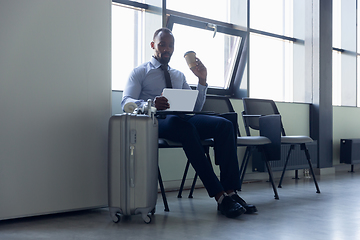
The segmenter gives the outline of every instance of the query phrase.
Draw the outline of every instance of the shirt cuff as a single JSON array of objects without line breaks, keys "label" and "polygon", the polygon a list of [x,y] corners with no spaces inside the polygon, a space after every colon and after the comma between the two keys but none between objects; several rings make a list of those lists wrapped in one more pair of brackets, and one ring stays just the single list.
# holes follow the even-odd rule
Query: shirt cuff
[{"label": "shirt cuff", "polygon": [[207,88],[208,88],[208,84],[205,85],[207,86],[201,85],[203,84],[198,84],[197,86],[197,90],[200,92],[206,92]]}]

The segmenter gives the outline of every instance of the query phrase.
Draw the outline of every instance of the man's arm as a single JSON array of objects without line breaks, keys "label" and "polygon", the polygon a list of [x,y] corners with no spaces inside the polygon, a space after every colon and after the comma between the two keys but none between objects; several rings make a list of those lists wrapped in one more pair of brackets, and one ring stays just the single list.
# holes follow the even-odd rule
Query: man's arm
[{"label": "man's arm", "polygon": [[199,92],[197,99],[195,104],[194,111],[201,111],[206,99],[207,85],[208,87],[206,80],[207,82],[207,70],[206,68],[200,60],[199,58],[196,58],[196,66],[192,68],[191,69],[193,73],[197,76],[199,80],[198,84],[197,89]]},{"label": "man's arm", "polygon": [[194,111],[201,111],[206,100],[207,86],[203,86],[203,85],[199,83],[197,87],[198,92],[199,91],[197,99],[195,104]]},{"label": "man's arm", "polygon": [[122,108],[124,111],[124,106],[129,102],[134,102],[138,107],[142,107],[143,103],[144,105],[146,103],[142,100],[138,100],[142,89],[141,84],[139,79],[141,79],[140,72],[136,71],[136,69],[134,69],[131,73],[125,86],[125,88],[123,92],[123,97],[121,103]]},{"label": "man's arm", "polygon": [[196,66],[191,68],[191,70],[199,79],[199,84],[204,85],[202,86],[207,86],[207,82],[206,84],[207,78],[207,70],[206,68],[200,60],[199,58],[196,58]]}]

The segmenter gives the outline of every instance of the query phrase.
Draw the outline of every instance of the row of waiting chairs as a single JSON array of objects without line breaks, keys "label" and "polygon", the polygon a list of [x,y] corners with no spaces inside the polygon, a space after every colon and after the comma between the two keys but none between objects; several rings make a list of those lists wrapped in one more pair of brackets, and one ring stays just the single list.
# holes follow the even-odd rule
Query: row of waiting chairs
[{"label": "row of waiting chairs", "polygon": [[[280,159],[280,150],[281,144],[289,144],[290,146],[284,166],[278,187],[280,188],[282,183],[287,164],[295,145],[299,145],[304,152],[309,165],[310,172],[313,178],[317,193],[320,193],[320,191],[313,169],[309,152],[305,145],[314,141],[308,136],[287,136],[281,121],[281,117],[274,101],[270,100],[249,98],[243,98],[244,110],[242,114],[245,129],[247,136],[241,136],[237,122],[235,128],[237,131],[237,146],[246,147],[240,169],[240,180],[242,185],[246,171],[247,165],[254,150],[260,151],[269,175],[269,180],[273,189],[275,199],[280,199],[276,188],[270,163],[271,161]],[[216,96],[207,96],[204,106],[202,111],[208,112],[212,112],[216,114],[235,113],[229,98]],[[159,139],[159,148],[182,148],[181,143],[173,142],[166,139]],[[190,163],[191,162],[187,161],[178,195],[179,199],[182,194]],[[213,139],[207,139],[202,142],[207,157],[210,161],[209,149],[213,146]],[[159,169],[159,182],[165,207],[165,211],[169,211],[164,188],[162,182],[161,175]],[[197,178],[197,174],[195,174],[189,195],[192,198]],[[259,136],[252,136],[250,129],[252,129],[260,132]]]}]

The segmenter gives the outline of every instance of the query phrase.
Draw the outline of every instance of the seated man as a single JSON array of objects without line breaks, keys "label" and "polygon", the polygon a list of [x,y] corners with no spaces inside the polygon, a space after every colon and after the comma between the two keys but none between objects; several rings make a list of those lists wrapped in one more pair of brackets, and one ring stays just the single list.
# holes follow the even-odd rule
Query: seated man
[{"label": "seated man", "polygon": [[[214,197],[218,204],[218,210],[228,217],[236,217],[246,212],[252,213],[257,211],[255,206],[247,204],[243,199],[238,196],[236,192],[240,187],[240,179],[236,145],[233,126],[231,122],[222,117],[206,115],[188,115],[180,117],[175,115],[169,115],[164,119],[158,119],[159,125],[159,137],[182,143],[185,153],[193,167],[198,174],[208,192],[210,197]],[[164,110],[170,107],[166,98],[162,96],[162,92],[165,87],[170,87],[178,89],[190,89],[183,73],[169,67],[168,64],[174,50],[174,38],[172,32],[166,28],[161,28],[155,32],[151,46],[154,50],[154,54],[149,62],[143,64],[133,70],[130,75],[123,94],[122,107],[124,109],[125,104],[129,102],[134,102],[140,107],[146,103],[147,99],[154,99],[154,103],[157,110]],[[206,98],[207,82],[207,69],[197,57],[196,62],[196,67],[191,68],[193,72],[199,79],[198,87],[199,93],[195,106],[195,111],[201,110]],[[201,144],[201,139],[214,138],[214,145],[216,162],[219,163],[220,171],[220,181],[215,174],[211,164],[206,157],[204,150]],[[163,75],[170,74],[170,79]],[[167,84],[165,78],[169,79]]]}]

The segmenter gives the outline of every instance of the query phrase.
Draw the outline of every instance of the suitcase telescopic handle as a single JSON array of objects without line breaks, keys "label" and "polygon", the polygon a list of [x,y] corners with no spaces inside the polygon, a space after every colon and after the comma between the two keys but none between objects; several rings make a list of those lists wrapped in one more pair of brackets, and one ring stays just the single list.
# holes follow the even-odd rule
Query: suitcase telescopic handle
[{"label": "suitcase telescopic handle", "polygon": [[130,146],[130,187],[134,188],[135,186],[135,158],[134,154],[135,155],[134,151],[135,147],[134,146]]}]

